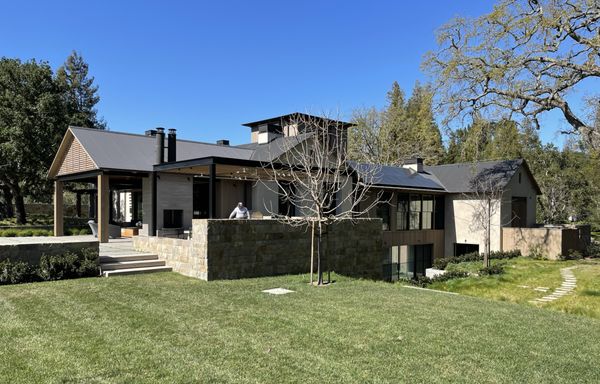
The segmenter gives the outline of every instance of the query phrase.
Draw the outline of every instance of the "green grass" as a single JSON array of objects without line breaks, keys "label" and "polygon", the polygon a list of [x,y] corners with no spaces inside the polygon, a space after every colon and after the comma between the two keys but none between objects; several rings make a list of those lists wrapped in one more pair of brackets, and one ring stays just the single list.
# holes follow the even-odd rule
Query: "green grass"
[{"label": "green grass", "polygon": [[[289,276],[208,283],[171,273],[156,274],[110,278],[93,278],[0,287],[0,381],[13,383],[134,382],[310,383],[489,382],[501,383],[512,382],[595,383],[600,380],[597,358],[600,354],[600,320],[507,303],[407,288],[394,284],[336,277],[337,283],[321,288],[307,286],[305,276]],[[270,296],[259,291],[274,287],[285,287],[297,292],[283,296]]]},{"label": "green grass", "polygon": [[[571,266],[577,266],[573,271],[577,279],[577,288],[574,293],[551,303],[541,304],[534,304],[547,308],[593,317],[600,319],[600,260],[559,261],[537,260],[526,258],[519,258],[510,260],[491,260],[492,264],[504,264],[506,273],[502,275],[466,278],[434,283],[429,288],[460,293],[461,294],[530,305],[530,300],[548,295],[562,284],[560,269]],[[477,272],[481,266],[481,262],[452,264],[447,267],[448,270],[465,270],[469,272]],[[550,288],[547,292],[534,291],[536,287]]]}]

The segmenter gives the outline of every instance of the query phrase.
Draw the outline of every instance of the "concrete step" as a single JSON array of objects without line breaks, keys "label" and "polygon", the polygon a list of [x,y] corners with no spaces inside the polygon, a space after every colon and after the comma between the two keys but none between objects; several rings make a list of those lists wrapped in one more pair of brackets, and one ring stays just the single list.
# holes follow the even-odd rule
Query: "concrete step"
[{"label": "concrete step", "polygon": [[125,261],[113,263],[101,263],[100,267],[102,271],[106,271],[124,269],[144,268],[151,267],[158,267],[165,266],[165,261],[156,259],[157,260],[143,260]]},{"label": "concrete step", "polygon": [[132,261],[149,260],[157,260],[159,255],[148,253],[135,253],[131,252],[133,253],[129,253],[110,255],[100,255],[100,263],[111,263]]},{"label": "concrete step", "polygon": [[164,272],[168,272],[172,271],[172,267],[162,266],[156,266],[158,267],[153,267],[135,268],[125,269],[111,270],[103,271],[103,276],[106,277],[124,275],[136,274],[141,273]]}]

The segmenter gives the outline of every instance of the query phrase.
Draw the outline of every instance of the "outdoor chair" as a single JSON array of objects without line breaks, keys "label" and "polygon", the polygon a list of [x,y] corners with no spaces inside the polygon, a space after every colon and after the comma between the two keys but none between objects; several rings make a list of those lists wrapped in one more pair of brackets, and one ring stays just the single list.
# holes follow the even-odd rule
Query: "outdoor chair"
[{"label": "outdoor chair", "polygon": [[[116,238],[120,238],[121,236],[121,227],[113,224],[109,224],[109,238],[115,239]],[[88,222],[88,226],[89,225],[93,235],[97,238],[98,236],[98,224],[92,220],[91,220],[89,221]]]}]

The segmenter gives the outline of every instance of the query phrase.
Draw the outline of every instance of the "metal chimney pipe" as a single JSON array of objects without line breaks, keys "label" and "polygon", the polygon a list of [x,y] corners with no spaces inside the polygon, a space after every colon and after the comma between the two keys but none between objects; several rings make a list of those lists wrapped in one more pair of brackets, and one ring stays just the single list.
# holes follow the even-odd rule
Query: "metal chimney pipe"
[{"label": "metal chimney pipe", "polygon": [[160,128],[156,128],[156,142],[155,147],[156,157],[156,161],[155,159],[156,164],[160,164],[164,163],[164,138],[165,136],[164,132],[164,128],[158,127]]},{"label": "metal chimney pipe", "polygon": [[167,144],[168,145],[167,150],[167,156],[168,162],[175,162],[176,160],[176,129],[169,129],[168,131]]}]

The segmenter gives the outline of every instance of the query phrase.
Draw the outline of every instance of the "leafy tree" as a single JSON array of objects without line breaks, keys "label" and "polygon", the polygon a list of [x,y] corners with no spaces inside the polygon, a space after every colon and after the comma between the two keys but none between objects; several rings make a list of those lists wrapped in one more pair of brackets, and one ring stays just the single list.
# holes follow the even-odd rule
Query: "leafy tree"
[{"label": "leafy tree", "polygon": [[49,165],[52,160],[65,129],[65,108],[60,87],[56,83],[49,63],[32,60],[25,62],[15,59],[1,58],[0,63],[0,184],[9,190],[14,201],[18,223],[26,223],[24,201],[25,195],[46,201],[50,195],[46,173]]},{"label": "leafy tree", "polygon": [[491,116],[511,118],[514,113],[528,117],[539,129],[538,116],[550,110],[559,110],[570,126],[568,133],[579,133],[590,145],[598,146],[600,133],[591,121],[573,109],[567,95],[578,89],[587,80],[600,77],[600,40],[597,35],[600,24],[600,8],[595,0],[501,0],[490,13],[472,20],[460,17],[443,26],[438,34],[440,49],[427,55],[423,67],[435,80],[434,86],[439,100],[439,104],[446,113],[444,122],[461,121],[474,112],[487,113]]},{"label": "leafy tree", "polygon": [[440,162],[444,154],[440,131],[435,121],[432,104],[433,94],[430,87],[416,84],[410,99],[406,103],[404,94],[398,83],[394,82],[387,96],[388,103],[385,109],[379,110],[372,108],[355,110],[353,114],[353,122],[357,125],[349,131],[349,142],[350,158],[362,162],[392,165],[399,165],[409,158],[417,157],[423,157],[428,164],[436,164]]},{"label": "leafy tree", "polygon": [[64,93],[65,103],[67,107],[68,125],[102,129],[106,129],[106,123],[97,117],[97,111],[95,107],[101,98],[97,94],[98,86],[94,85],[94,77],[88,77],[89,66],[78,52],[73,51],[64,64],[57,71],[56,79]]}]

